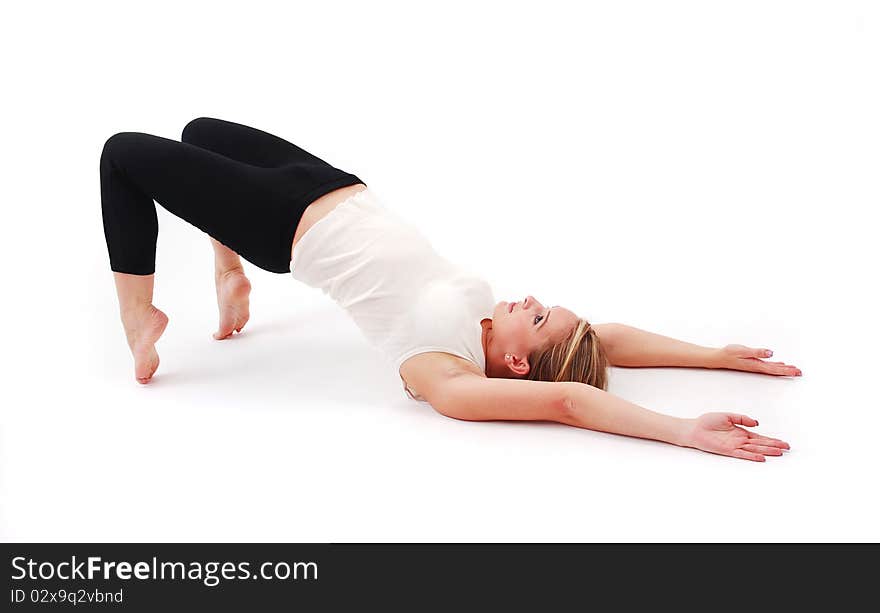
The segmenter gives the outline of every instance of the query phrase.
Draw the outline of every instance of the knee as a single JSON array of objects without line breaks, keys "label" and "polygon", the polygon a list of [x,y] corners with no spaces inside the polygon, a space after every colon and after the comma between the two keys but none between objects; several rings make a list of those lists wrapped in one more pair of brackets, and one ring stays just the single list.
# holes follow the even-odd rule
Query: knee
[{"label": "knee", "polygon": [[184,127],[181,134],[181,142],[197,142],[199,132],[207,127],[214,120],[207,117],[198,117],[188,122]]},{"label": "knee", "polygon": [[107,159],[125,149],[129,146],[133,132],[120,132],[113,135],[106,140],[103,147],[101,155],[101,160]]}]

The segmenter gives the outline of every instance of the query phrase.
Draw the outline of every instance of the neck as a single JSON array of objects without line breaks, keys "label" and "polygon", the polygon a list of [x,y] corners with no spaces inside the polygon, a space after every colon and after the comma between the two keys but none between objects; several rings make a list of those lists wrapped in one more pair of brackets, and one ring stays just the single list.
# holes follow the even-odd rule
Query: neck
[{"label": "neck", "polygon": [[489,350],[492,333],[492,319],[488,318],[480,322],[482,329],[481,341],[485,360],[485,373],[487,377],[492,377],[494,369],[493,368]]}]

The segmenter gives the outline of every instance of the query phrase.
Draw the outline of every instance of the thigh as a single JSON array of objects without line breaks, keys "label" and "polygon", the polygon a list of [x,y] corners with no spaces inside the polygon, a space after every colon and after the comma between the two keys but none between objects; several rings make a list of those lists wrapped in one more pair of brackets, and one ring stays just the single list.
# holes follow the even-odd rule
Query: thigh
[{"label": "thigh", "polygon": [[256,167],[194,145],[145,133],[124,132],[112,136],[112,162],[137,189],[157,202],[165,209],[202,230],[258,266],[274,271],[283,270],[284,260],[283,242],[289,215],[289,203],[279,189],[283,178],[279,170]]},{"label": "thigh", "polygon": [[259,167],[270,168],[299,162],[324,163],[321,159],[299,147],[277,136],[252,127],[237,123],[209,117],[200,117],[189,122],[182,131],[181,140],[215,152],[236,160]]}]

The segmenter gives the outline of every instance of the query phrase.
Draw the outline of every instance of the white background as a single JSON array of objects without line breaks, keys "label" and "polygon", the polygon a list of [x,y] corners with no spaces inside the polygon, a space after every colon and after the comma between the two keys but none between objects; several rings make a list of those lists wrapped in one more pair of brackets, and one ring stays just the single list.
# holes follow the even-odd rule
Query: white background
[{"label": "white background", "polygon": [[[8,541],[780,541],[878,540],[876,321],[880,20],[875,2],[825,2],[610,2],[276,3],[20,3],[4,10],[0,35],[3,57],[3,398],[0,431],[0,537]],[[221,343],[209,338],[216,324],[211,250],[206,236],[161,209],[155,303],[171,317],[159,347],[161,367],[150,386],[137,385],[119,320],[101,224],[98,161],[104,141],[116,131],[142,131],[177,139],[186,122],[197,116],[221,117],[275,133],[362,177],[387,205],[417,222],[441,253],[484,274],[501,300],[532,294],[549,304],[564,304],[595,322],[617,321],[710,346],[739,343],[776,350],[774,358],[803,368],[803,378],[787,379],[724,371],[672,369],[612,369],[610,391],[647,407],[683,417],[721,409],[759,418],[758,431],[790,441],[792,452],[759,464],[554,424],[473,423],[451,420],[408,398],[344,313],[317,291],[247,265],[253,285],[251,322],[241,336]]]}]

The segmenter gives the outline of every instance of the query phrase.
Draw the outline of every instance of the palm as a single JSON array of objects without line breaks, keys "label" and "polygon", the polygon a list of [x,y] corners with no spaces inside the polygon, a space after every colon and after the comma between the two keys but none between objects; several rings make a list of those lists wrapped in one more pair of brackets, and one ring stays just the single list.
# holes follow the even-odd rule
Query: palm
[{"label": "palm", "polygon": [[708,452],[755,461],[764,461],[766,455],[778,456],[783,454],[783,449],[789,449],[789,444],[781,440],[763,436],[740,427],[740,425],[751,426],[759,425],[757,421],[746,416],[724,413],[708,413],[696,418],[691,435],[691,446]]}]

